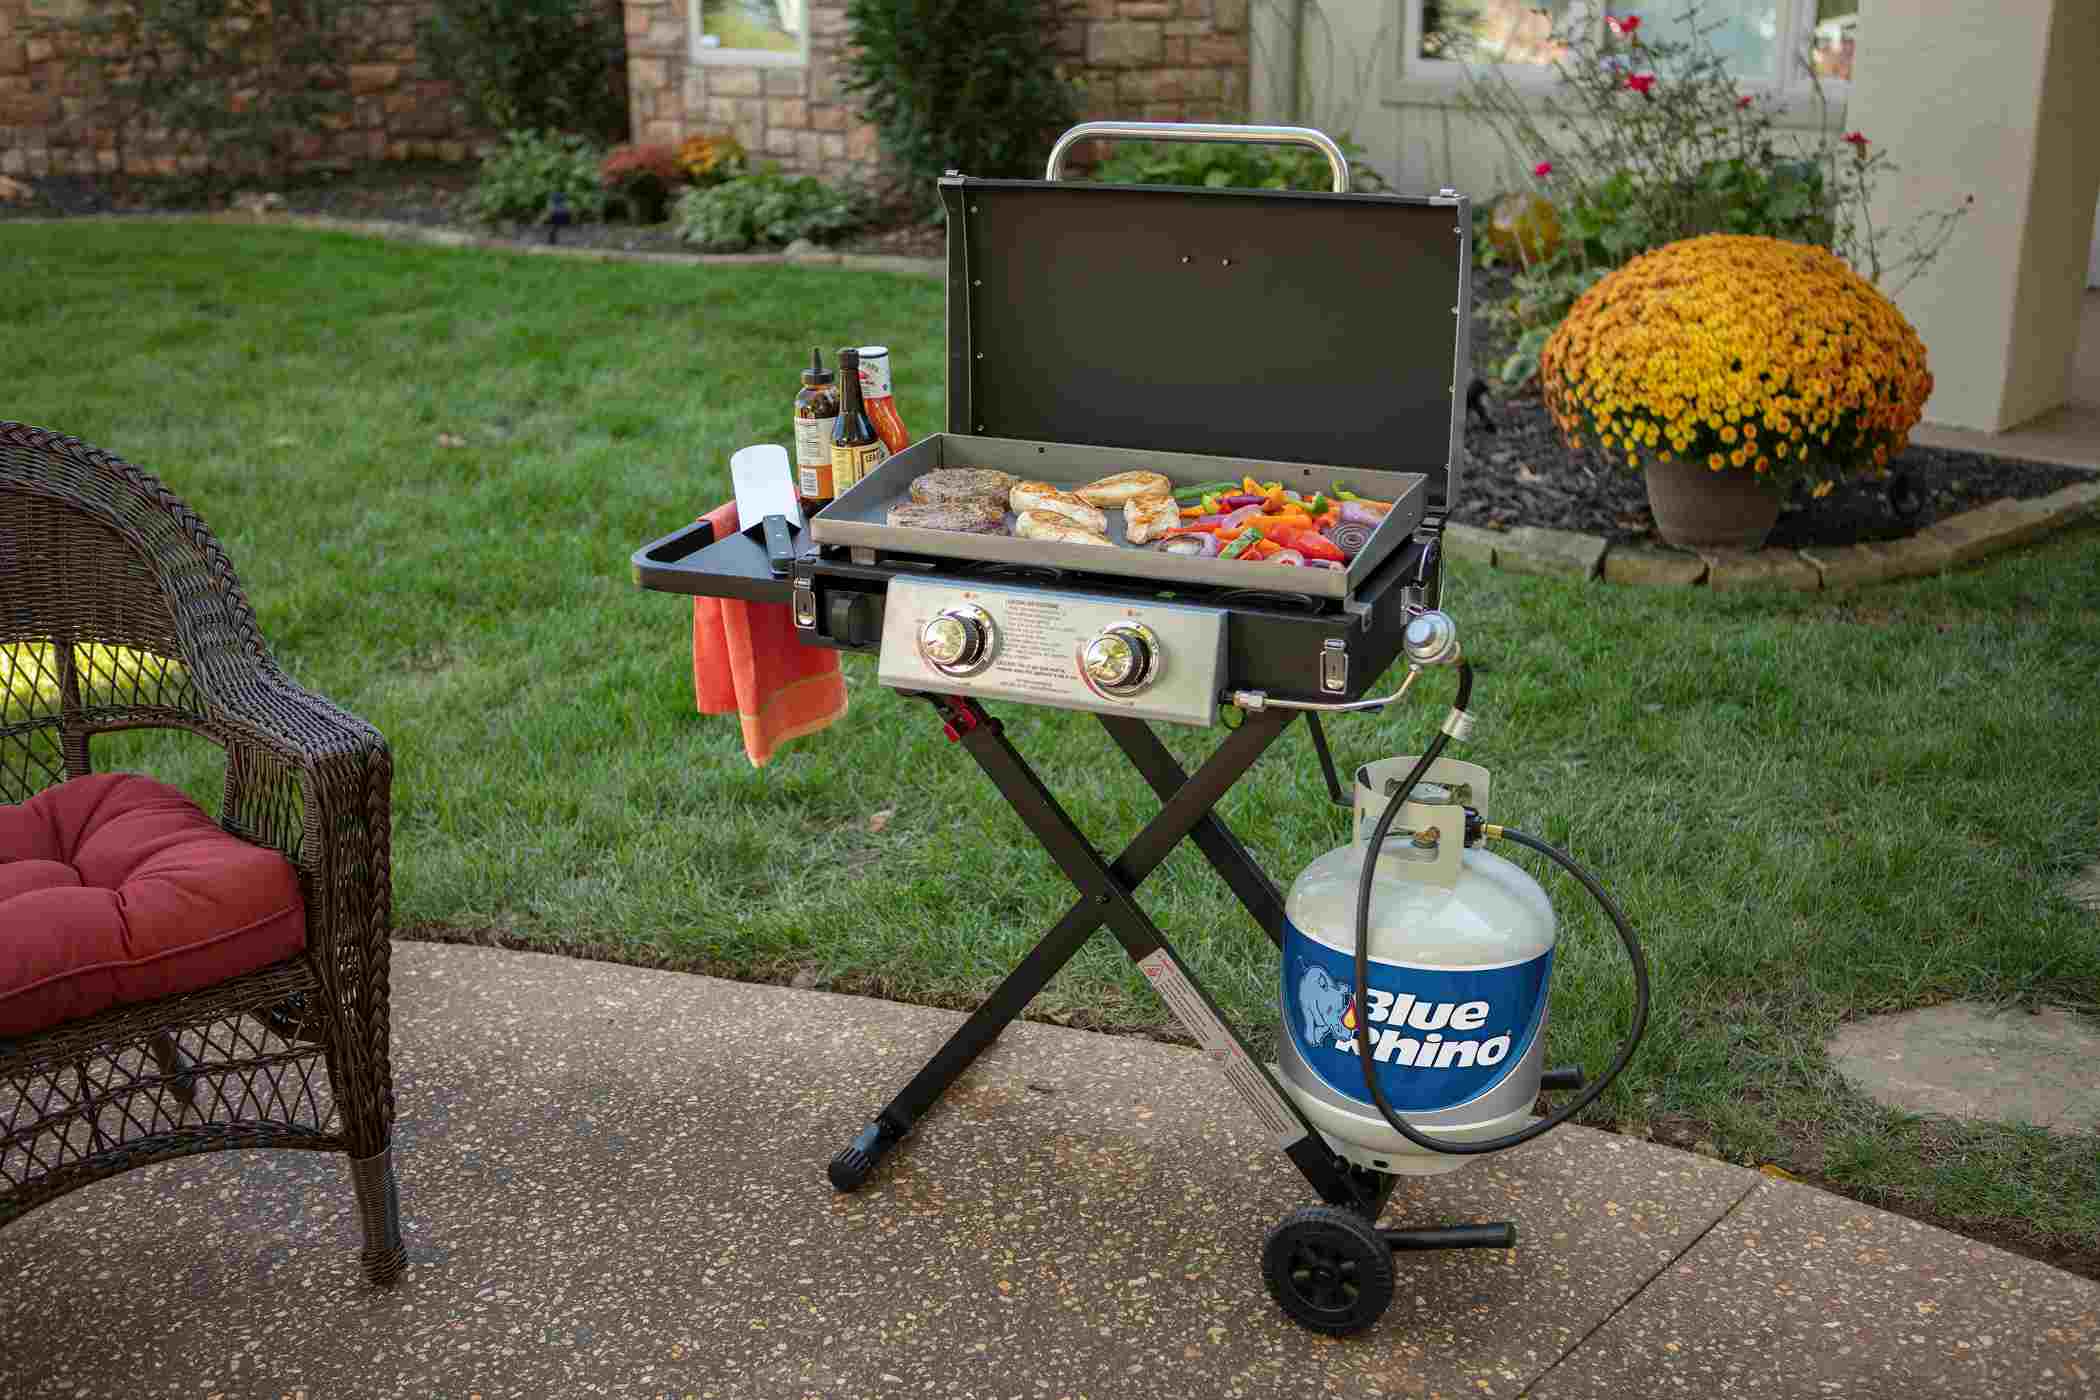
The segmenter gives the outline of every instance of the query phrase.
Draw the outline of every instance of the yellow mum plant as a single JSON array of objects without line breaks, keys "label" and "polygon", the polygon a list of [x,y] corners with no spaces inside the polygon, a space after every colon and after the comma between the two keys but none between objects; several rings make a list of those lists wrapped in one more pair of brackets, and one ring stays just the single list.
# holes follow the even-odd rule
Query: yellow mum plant
[{"label": "yellow mum plant", "polygon": [[1572,446],[1593,446],[1637,469],[1645,456],[1755,472],[1776,484],[1802,478],[1816,480],[1818,496],[1840,475],[1880,471],[1904,449],[1933,385],[1924,345],[1910,324],[1886,297],[1825,248],[1765,237],[1715,234],[1688,239],[1653,250],[1610,274],[1578,299],[1540,354],[1540,378],[1548,407]]}]

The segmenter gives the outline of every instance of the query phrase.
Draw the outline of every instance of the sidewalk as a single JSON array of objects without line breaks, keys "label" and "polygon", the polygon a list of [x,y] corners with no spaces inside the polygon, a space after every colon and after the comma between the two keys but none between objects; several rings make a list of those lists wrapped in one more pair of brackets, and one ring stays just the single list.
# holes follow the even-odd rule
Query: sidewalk
[{"label": "sidewalk", "polygon": [[394,994],[400,1165],[412,1267],[391,1293],[362,1285],[344,1164],[293,1152],[224,1154],[161,1165],[77,1192],[0,1232],[0,1396],[435,1397],[987,1397],[1192,1397],[2100,1396],[2100,1285],[1845,1200],[1632,1139],[1578,1129],[1398,1191],[1387,1221],[1516,1220],[1518,1250],[1399,1256],[1399,1296],[1381,1323],[1358,1339],[1327,1341],[1289,1324],[1262,1289],[1258,1252],[1266,1230],[1311,1196],[1250,1115],[1194,1051],[1037,1025],[1015,1025],[861,1193],[835,1196],[823,1165],[961,1018],[949,1012],[536,955],[397,943]]}]

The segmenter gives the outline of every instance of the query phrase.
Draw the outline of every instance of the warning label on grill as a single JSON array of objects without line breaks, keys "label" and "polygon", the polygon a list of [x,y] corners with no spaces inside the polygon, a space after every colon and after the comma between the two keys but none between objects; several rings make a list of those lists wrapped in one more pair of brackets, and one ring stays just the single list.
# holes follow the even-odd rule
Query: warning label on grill
[{"label": "warning label on grill", "polygon": [[1184,1029],[1196,1040],[1206,1056],[1223,1074],[1282,1147],[1288,1148],[1307,1135],[1304,1125],[1283,1099],[1272,1077],[1249,1058],[1202,996],[1165,949],[1159,949],[1139,961],[1138,966]]}]

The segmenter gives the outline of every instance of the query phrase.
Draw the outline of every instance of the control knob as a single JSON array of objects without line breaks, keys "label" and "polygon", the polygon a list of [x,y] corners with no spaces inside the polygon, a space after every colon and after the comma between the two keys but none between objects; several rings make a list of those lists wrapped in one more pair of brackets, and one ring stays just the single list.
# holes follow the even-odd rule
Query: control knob
[{"label": "control knob", "polygon": [[1081,655],[1082,676],[1093,689],[1110,696],[1131,696],[1143,691],[1156,676],[1161,660],[1160,646],[1156,635],[1142,623],[1126,622],[1113,624],[1095,636],[1084,648]]},{"label": "control knob", "polygon": [[981,607],[966,603],[945,608],[924,624],[920,634],[920,649],[928,663],[943,674],[959,677],[976,674],[991,663],[997,636],[990,615]]}]

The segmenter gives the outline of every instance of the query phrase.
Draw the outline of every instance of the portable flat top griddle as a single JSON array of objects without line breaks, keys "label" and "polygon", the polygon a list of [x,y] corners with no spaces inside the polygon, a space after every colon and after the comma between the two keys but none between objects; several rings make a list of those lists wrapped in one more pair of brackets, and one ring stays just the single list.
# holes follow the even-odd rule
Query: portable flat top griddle
[{"label": "portable flat top griddle", "polygon": [[[1375,1222],[1395,1180],[1337,1153],[1253,1055],[1135,897],[1140,886],[1182,840],[1191,838],[1262,930],[1282,947],[1285,897],[1213,808],[1302,712],[1337,801],[1347,806],[1319,722],[1321,712],[1374,708],[1396,697],[1367,698],[1401,652],[1407,622],[1439,604],[1442,524],[1457,495],[1468,353],[1469,200],[1451,189],[1428,197],[1349,194],[1345,160],[1327,137],[1302,129],[1095,123],[1065,134],[1042,182],[945,176],[939,183],[947,218],[946,429],[901,452],[812,519],[788,574],[776,576],[756,539],[689,526],[635,552],[634,576],[647,589],[789,604],[805,644],[878,653],[881,682],[931,701],[948,736],[973,757],[1079,892],[1069,909],[976,1012],[829,1165],[837,1189],[854,1189],[1098,928],[1107,928],[1325,1202]],[[1396,506],[1344,572],[894,527],[884,517],[922,471],[957,465],[995,468],[1067,486],[1136,467],[1160,471],[1180,485],[1243,475],[1325,490],[1337,479]],[[1111,859],[1089,841],[980,702],[985,698],[1089,710],[1162,801],[1158,814]],[[1328,154],[1337,192],[1257,192],[1059,182],[1063,151],[1086,137],[1304,142]],[[1502,1223],[1376,1232],[1392,1250],[1512,1246],[1514,1227]],[[1245,716],[1191,774],[1150,729],[1151,720],[1212,727],[1228,707]]]}]

